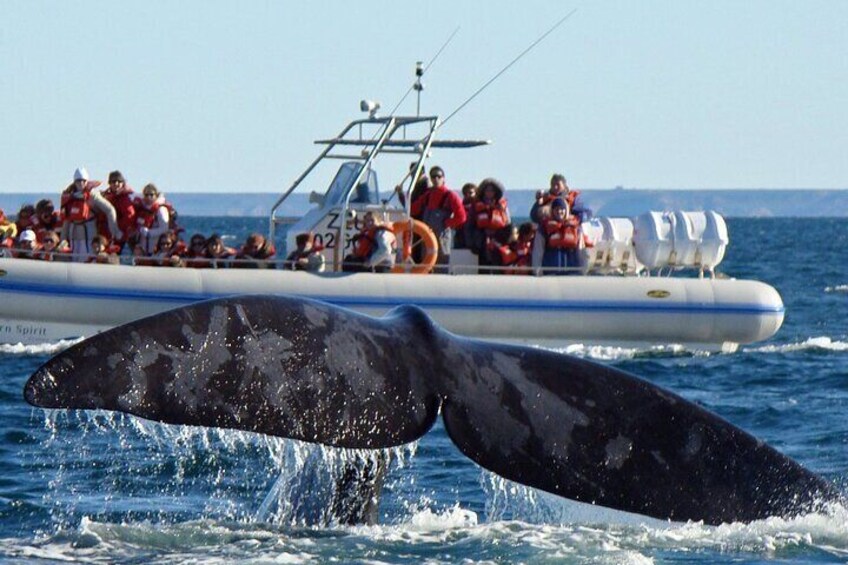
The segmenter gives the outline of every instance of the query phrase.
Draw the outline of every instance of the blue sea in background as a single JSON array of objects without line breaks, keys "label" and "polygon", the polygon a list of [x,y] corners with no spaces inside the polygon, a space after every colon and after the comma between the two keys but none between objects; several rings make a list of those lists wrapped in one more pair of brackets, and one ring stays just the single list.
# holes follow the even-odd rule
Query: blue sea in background
[{"label": "blue sea in background", "polygon": [[[332,484],[328,476],[347,459],[369,457],[367,453],[339,451],[240,432],[167,426],[109,413],[49,412],[27,406],[21,392],[28,375],[66,343],[41,346],[2,346],[0,356],[0,560],[58,562],[204,563],[241,560],[275,563],[339,562],[396,563],[514,562],[569,563],[848,563],[848,510],[837,506],[825,514],[718,526],[664,523],[569,502],[500,479],[472,464],[457,451],[439,425],[415,445],[394,451],[378,525],[349,527],[326,523],[323,502]],[[720,271],[734,277],[762,280],[778,288],[787,308],[784,327],[768,342],[744,346],[734,353],[710,353],[668,345],[642,349],[570,346],[564,352],[610,364],[668,388],[730,420],[848,490],[848,322],[848,219],[770,219],[729,219],[731,243]],[[235,246],[251,231],[266,231],[263,218],[182,218],[189,231],[220,232]]]}]

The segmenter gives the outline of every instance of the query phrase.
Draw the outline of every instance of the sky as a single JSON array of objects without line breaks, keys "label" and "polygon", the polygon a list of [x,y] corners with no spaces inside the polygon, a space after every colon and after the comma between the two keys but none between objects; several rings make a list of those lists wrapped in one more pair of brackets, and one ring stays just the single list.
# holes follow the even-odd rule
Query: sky
[{"label": "sky", "polygon": [[[283,192],[320,151],[311,141],[335,135],[348,121],[360,117],[359,100],[371,97],[390,109],[412,84],[415,61],[429,61],[458,26],[458,33],[427,72],[421,112],[447,116],[565,14],[576,8],[575,14],[449,121],[440,133],[443,137],[492,139],[493,145],[481,149],[435,152],[431,162],[443,166],[452,187],[493,175],[512,188],[542,188],[553,172],[563,172],[574,188],[848,188],[848,2],[840,0],[779,1],[691,0],[593,1],[489,0],[405,2],[391,1],[87,1],[0,0],[0,192],[58,192],[68,183],[75,167],[83,165],[98,179],[119,168],[137,189],[151,181],[167,192]],[[415,113],[414,96],[400,110]]]}]

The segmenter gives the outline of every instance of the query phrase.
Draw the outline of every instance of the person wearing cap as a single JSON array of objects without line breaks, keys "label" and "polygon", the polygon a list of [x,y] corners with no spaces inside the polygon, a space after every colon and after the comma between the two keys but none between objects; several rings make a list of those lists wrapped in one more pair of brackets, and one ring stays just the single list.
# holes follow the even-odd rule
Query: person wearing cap
[{"label": "person wearing cap", "polygon": [[23,259],[36,259],[35,254],[38,250],[38,245],[35,232],[31,229],[25,229],[20,234],[18,238],[18,244],[15,253],[15,257]]},{"label": "person wearing cap", "polygon": [[584,262],[583,257],[583,249],[588,245],[579,220],[571,214],[567,200],[558,197],[551,202],[551,217],[544,222],[545,246],[542,265],[545,275],[553,275],[578,274]]},{"label": "person wearing cap", "polygon": [[95,190],[101,183],[97,181],[90,180],[88,171],[82,167],[75,170],[73,183],[68,186],[62,194],[61,207],[64,220],[61,232],[61,238],[69,244],[74,262],[85,262],[91,254],[91,241],[95,235],[107,235],[98,231],[98,215],[102,215],[106,219],[103,223],[108,229],[108,233],[115,237],[122,238],[124,233],[118,227],[115,209],[108,200]]},{"label": "person wearing cap", "polygon": [[[136,226],[136,210],[133,201],[133,191],[119,170],[111,171],[108,177],[108,187],[100,193],[108,200],[115,210],[118,226],[122,233],[122,238],[113,237],[112,242],[117,248],[117,254],[120,254],[124,247],[128,238],[134,233]],[[102,232],[105,226],[101,226]]]}]

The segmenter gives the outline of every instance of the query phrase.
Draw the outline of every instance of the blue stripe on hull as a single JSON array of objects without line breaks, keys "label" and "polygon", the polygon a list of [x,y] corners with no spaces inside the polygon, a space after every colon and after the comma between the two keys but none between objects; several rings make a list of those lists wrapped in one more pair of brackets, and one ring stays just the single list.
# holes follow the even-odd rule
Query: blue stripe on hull
[{"label": "blue stripe on hull", "polygon": [[[560,301],[513,299],[509,300],[487,299],[464,299],[409,297],[374,297],[303,295],[310,298],[349,308],[361,307],[390,308],[404,304],[414,304],[423,308],[465,310],[484,310],[488,309],[526,311],[591,311],[669,313],[716,314],[784,314],[784,307],[752,304],[727,305],[723,306],[708,304],[654,303],[615,301]],[[74,287],[59,285],[42,285],[20,284],[3,281],[0,285],[0,290],[38,295],[67,296],[114,300],[136,300],[162,302],[188,303],[226,296],[226,294],[208,294],[165,292],[148,292],[135,290]]]}]

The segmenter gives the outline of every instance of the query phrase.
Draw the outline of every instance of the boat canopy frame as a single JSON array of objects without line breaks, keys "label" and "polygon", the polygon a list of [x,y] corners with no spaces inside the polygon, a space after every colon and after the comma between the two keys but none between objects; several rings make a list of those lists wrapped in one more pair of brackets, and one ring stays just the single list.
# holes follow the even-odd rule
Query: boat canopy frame
[{"label": "boat canopy frame", "polygon": [[[404,203],[405,215],[409,217],[411,202],[410,195],[433,148],[467,149],[491,144],[491,140],[436,140],[436,133],[442,123],[439,116],[391,116],[380,117],[372,114],[367,118],[353,120],[333,138],[316,140],[314,144],[326,146],[317,157],[276,201],[271,210],[269,224],[269,240],[274,241],[277,225],[292,225],[301,218],[279,215],[279,211],[289,197],[315,169],[323,161],[329,159],[339,159],[361,163],[358,173],[348,187],[342,202],[341,218],[348,218],[351,198],[356,188],[371,171],[374,160],[381,154],[407,154],[416,156],[414,171],[410,166],[410,172],[401,184],[406,183]],[[424,135],[417,137],[408,137],[410,128],[424,126]],[[358,154],[350,152],[350,148],[361,148]],[[366,134],[366,129],[372,130],[370,138]],[[342,222],[341,233],[345,222]]]}]

